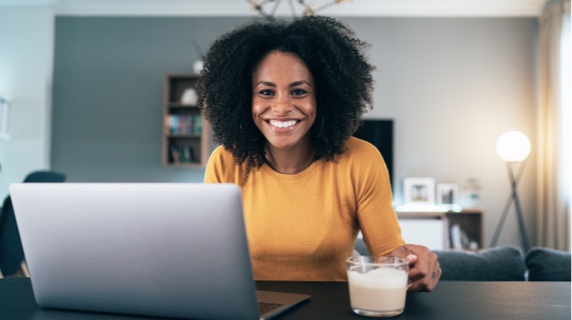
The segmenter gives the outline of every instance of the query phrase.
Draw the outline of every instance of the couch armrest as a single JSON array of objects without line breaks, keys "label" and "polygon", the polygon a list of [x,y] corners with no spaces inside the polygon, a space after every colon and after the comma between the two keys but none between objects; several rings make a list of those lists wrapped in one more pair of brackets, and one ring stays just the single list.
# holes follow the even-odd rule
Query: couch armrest
[{"label": "couch armrest", "polygon": [[529,272],[528,277],[528,281],[571,281],[571,253],[548,248],[533,247],[527,253],[525,262]]}]

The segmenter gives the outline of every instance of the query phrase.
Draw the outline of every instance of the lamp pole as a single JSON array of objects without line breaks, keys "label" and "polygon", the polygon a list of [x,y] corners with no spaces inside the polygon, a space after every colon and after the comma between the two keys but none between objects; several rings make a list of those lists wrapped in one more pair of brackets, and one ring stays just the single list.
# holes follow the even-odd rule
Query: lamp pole
[{"label": "lamp pole", "polygon": [[[526,163],[525,161],[530,151],[530,143],[525,135],[519,132],[511,131],[502,135],[497,142],[497,152],[502,160],[506,162],[511,186],[511,193],[506,203],[498,225],[493,236],[490,247],[496,246],[497,241],[509,211],[511,205],[514,201],[522,246],[526,253],[530,247],[517,190],[517,186],[524,169]],[[521,166],[518,175],[514,175],[514,166],[521,161]]]},{"label": "lamp pole", "polygon": [[491,242],[489,247],[495,247],[497,243],[500,233],[504,225],[505,220],[508,215],[511,204],[514,202],[517,216],[517,220],[519,225],[519,229],[521,240],[522,245],[524,250],[526,251],[530,248],[529,243],[519,199],[518,195],[517,190],[518,183],[523,172],[525,166],[525,162],[524,160],[517,175],[514,175],[514,165],[517,163],[511,162],[507,162],[507,167],[511,184],[511,193],[508,198],[504,208],[499,222],[497,226]]},{"label": "lamp pole", "polygon": [[[517,185],[516,180],[514,176],[513,168],[510,162],[507,162],[507,166],[509,173],[510,181],[511,179],[512,198],[514,202],[519,228],[521,239],[522,245],[526,253],[529,248],[528,238],[525,226],[521,208],[519,199],[517,191]],[[524,167],[524,162],[523,165]]]}]

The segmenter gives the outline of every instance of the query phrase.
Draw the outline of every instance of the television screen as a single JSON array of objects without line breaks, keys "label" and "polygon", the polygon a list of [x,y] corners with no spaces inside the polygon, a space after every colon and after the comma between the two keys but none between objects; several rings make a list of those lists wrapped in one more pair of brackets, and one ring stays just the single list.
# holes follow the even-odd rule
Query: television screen
[{"label": "television screen", "polygon": [[354,136],[371,143],[378,148],[384,159],[387,166],[390,178],[391,184],[393,187],[393,120],[389,119],[363,119],[361,125],[355,133]]}]

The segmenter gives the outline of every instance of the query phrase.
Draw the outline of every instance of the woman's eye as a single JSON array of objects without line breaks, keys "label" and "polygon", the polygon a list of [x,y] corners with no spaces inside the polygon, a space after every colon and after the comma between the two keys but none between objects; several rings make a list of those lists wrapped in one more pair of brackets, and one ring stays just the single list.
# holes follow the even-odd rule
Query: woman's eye
[{"label": "woman's eye", "polygon": [[262,90],[258,92],[260,93],[259,94],[263,95],[264,96],[270,96],[274,94],[275,93],[271,90]]},{"label": "woman's eye", "polygon": [[303,95],[307,93],[308,92],[302,89],[294,89],[292,92],[293,95],[298,96]]}]

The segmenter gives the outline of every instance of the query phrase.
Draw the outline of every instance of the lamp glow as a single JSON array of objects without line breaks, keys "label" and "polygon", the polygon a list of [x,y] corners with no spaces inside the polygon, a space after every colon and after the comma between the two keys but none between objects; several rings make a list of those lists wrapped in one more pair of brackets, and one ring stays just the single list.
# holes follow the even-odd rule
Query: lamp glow
[{"label": "lamp glow", "polygon": [[497,154],[503,161],[508,162],[520,162],[527,158],[530,152],[531,148],[530,142],[528,138],[522,133],[518,131],[510,131],[501,135],[497,141],[496,148]]}]

